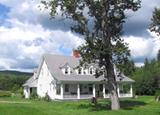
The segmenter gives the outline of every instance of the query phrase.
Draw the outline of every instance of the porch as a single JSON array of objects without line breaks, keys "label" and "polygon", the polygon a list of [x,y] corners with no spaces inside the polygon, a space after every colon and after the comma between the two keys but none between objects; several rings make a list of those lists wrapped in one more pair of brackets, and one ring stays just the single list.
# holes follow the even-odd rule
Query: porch
[{"label": "porch", "polygon": [[[108,87],[108,85],[106,84],[59,84],[59,86],[57,86],[56,91],[57,99],[67,100],[78,99],[88,99],[93,97],[102,98],[110,98]],[[132,97],[133,95],[132,84],[118,84],[117,91],[118,95],[120,98],[127,97]],[[126,87],[127,85],[127,89]]]}]

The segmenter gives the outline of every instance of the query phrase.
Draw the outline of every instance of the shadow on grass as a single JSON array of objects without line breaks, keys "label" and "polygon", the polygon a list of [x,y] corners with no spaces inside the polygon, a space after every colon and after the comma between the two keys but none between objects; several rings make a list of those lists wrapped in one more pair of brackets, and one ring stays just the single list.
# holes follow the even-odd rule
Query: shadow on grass
[{"label": "shadow on grass", "polygon": [[144,106],[148,104],[142,101],[132,100],[122,100],[124,101],[120,101],[121,107],[123,109],[127,110],[131,110],[135,107]]},{"label": "shadow on grass", "polygon": [[[109,101],[102,101],[104,102],[99,102],[95,105],[90,103],[86,104],[88,103],[84,104],[80,104],[78,107],[78,109],[88,109],[90,111],[96,111],[107,110],[111,110]],[[121,102],[120,100],[121,109],[127,110],[131,110],[135,107],[144,106],[148,103],[142,102],[144,101],[130,100],[122,100]]]}]

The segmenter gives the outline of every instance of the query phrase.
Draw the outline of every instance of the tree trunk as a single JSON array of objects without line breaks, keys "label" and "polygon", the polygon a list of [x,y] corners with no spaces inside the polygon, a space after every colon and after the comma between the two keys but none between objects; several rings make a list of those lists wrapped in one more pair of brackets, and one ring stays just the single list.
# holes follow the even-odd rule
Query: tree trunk
[{"label": "tree trunk", "polygon": [[109,60],[107,60],[106,73],[106,75],[105,75],[108,81],[109,87],[110,96],[111,102],[111,109],[114,110],[119,110],[120,109],[120,105],[119,100],[117,89],[117,82],[116,81],[114,68],[112,62]]},{"label": "tree trunk", "polygon": [[111,100],[111,109],[114,110],[119,110],[120,108],[119,98],[118,97],[117,90],[115,89],[116,90],[112,90],[110,95],[112,96],[110,96]]}]

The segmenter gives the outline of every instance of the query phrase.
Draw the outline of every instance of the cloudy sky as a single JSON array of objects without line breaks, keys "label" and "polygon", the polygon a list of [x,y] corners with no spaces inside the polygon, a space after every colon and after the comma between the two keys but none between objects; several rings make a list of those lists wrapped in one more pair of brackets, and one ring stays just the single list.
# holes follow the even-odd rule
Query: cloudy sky
[{"label": "cloudy sky", "polygon": [[[40,61],[42,54],[47,53],[66,55],[72,55],[72,49],[78,46],[83,43],[83,39],[77,36],[70,31],[67,25],[72,23],[68,21],[56,20],[50,20],[47,10],[41,10],[38,8],[40,0],[0,0],[0,70],[14,70],[27,71],[31,71],[36,68]],[[139,11],[135,13],[131,12],[127,13],[128,17],[124,26],[124,35],[123,37],[128,44],[129,42],[129,47],[131,51],[132,57],[137,65],[142,65],[145,57],[150,59],[155,58],[157,53],[158,49],[160,49],[160,42],[155,34],[150,32],[148,28],[154,7],[159,6],[160,4],[160,0],[142,0],[142,7]]]}]

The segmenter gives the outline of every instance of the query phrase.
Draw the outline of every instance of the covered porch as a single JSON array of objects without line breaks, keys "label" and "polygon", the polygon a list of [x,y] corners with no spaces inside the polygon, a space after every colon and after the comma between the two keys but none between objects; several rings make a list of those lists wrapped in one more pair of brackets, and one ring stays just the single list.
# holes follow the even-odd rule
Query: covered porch
[{"label": "covered porch", "polygon": [[37,87],[30,87],[26,86],[25,85],[24,90],[23,92],[26,99],[30,98],[31,94],[34,93],[36,94],[37,92]]},{"label": "covered porch", "polygon": [[[75,84],[64,83],[62,84],[57,85],[56,92],[57,98],[60,99],[64,100],[81,99],[88,99],[93,97],[102,98],[110,98],[108,87],[108,85],[106,84],[94,84],[96,83],[88,84],[81,84],[83,83]],[[120,98],[127,97],[133,97],[133,93],[132,84],[130,83],[121,83],[117,85],[117,91],[118,95]]]}]

